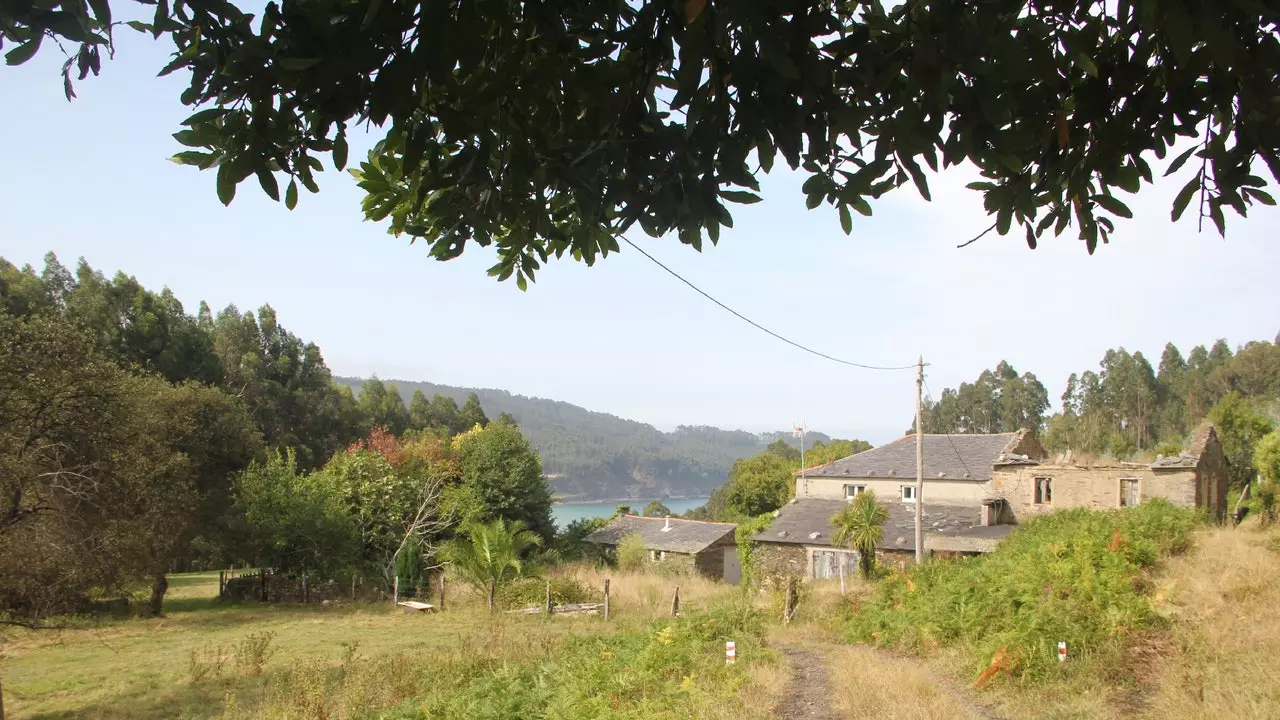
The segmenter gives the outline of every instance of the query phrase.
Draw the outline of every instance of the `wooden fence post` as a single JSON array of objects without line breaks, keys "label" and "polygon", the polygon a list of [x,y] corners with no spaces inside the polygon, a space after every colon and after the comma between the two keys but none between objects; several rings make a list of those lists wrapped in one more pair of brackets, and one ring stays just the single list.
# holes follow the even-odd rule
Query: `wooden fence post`
[{"label": "wooden fence post", "polygon": [[355,602],[357,598],[356,581],[356,575],[353,573],[351,577],[351,598],[352,602]]},{"label": "wooden fence post", "polygon": [[225,593],[225,570],[220,569],[219,574],[219,598],[223,597]]},{"label": "wooden fence post", "polygon": [[840,590],[841,596],[844,597],[846,593],[846,589],[844,565],[843,558],[841,558],[839,568]]},{"label": "wooden fence post", "polygon": [[783,620],[784,624],[789,624],[795,610],[795,585],[796,581],[793,575],[787,578],[784,602],[784,609]]},{"label": "wooden fence post", "polygon": [[308,575],[305,570],[302,575],[302,598],[303,604],[309,604],[309,598]]},{"label": "wooden fence post", "polygon": [[440,573],[439,586],[439,610],[443,611],[445,606],[446,577],[443,568]]},{"label": "wooden fence post", "polygon": [[266,581],[266,570],[262,568],[259,572],[260,584],[260,601],[264,602],[268,600]]},{"label": "wooden fence post", "polygon": [[604,581],[604,606],[603,611],[605,621],[609,620],[610,616],[610,579],[606,578]]},{"label": "wooden fence post", "polygon": [[549,616],[552,612],[552,599],[551,582],[549,578],[546,581],[545,611]]},{"label": "wooden fence post", "polygon": [[397,572],[394,580],[393,587],[393,606],[398,605],[398,597],[399,577]]},{"label": "wooden fence post", "polygon": [[674,592],[672,604],[672,617],[679,617],[680,593],[679,585],[677,585]]}]

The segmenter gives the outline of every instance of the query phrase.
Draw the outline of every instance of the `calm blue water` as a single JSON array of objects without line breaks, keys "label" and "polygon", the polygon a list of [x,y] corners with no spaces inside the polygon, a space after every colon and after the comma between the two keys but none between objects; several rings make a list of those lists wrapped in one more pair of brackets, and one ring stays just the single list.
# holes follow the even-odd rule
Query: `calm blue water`
[{"label": "calm blue water", "polygon": [[[562,503],[552,504],[553,520],[560,529],[577,519],[596,517],[611,517],[619,504],[629,505],[633,513],[640,514],[648,500],[623,502],[615,501]],[[662,502],[676,517],[695,507],[705,504],[708,498],[668,499]]]}]

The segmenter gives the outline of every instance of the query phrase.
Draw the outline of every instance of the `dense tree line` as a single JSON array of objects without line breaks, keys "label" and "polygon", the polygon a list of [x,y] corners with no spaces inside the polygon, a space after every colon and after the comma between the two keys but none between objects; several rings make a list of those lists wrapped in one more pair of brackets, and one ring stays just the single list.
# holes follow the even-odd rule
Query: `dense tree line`
[{"label": "dense tree line", "polygon": [[551,537],[550,498],[537,455],[508,416],[490,424],[474,395],[463,404],[418,398],[407,409],[396,389],[371,380],[359,397],[334,381],[318,347],[286,331],[268,305],[251,314],[229,306],[215,315],[203,302],[192,316],[167,289],[157,294],[121,272],[110,280],[81,260],[73,274],[50,253],[41,272],[0,260],[0,609],[16,617],[34,619],[84,606],[91,598],[133,591],[144,578],[151,588],[149,610],[160,613],[170,571],[239,560],[262,563],[285,572],[331,574],[338,569],[391,579],[402,556],[427,554],[461,522],[516,519],[549,541]]},{"label": "dense tree line", "polygon": [[[1028,372],[1021,375],[1009,364],[1003,361],[993,370],[984,370],[974,383],[961,383],[958,389],[945,388],[939,398],[925,398],[923,411],[925,433],[996,433],[1011,432],[1024,427],[1039,428],[1049,407],[1047,391],[1034,374]],[[914,432],[914,424],[907,434]]]},{"label": "dense tree line", "polygon": [[[565,402],[521,396],[500,390],[462,388],[429,383],[397,381],[378,384],[373,393],[380,398],[393,387],[408,405],[411,426],[425,423],[420,418],[465,416],[472,397],[490,413],[506,413],[516,421],[539,454],[555,494],[579,499],[697,495],[706,493],[723,484],[734,461],[761,452],[767,444],[786,434],[786,442],[798,444],[788,433],[769,433],[762,436],[742,431],[729,431],[707,426],[681,426],[672,432],[663,432],[650,425],[586,409]],[[337,381],[365,395],[364,386],[376,381],[341,377]],[[391,418],[400,410],[392,410],[390,415],[379,415],[380,422],[392,428]],[[809,433],[809,442],[831,440],[820,433]],[[424,421],[429,425],[440,425],[440,420]]]}]

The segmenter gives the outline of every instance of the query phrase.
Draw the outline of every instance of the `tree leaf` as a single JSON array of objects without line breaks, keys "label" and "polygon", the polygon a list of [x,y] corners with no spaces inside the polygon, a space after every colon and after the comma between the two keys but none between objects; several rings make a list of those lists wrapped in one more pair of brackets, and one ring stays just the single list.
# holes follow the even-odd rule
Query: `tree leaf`
[{"label": "tree leaf", "polygon": [[811,210],[817,207],[823,200],[826,194],[822,192],[815,192],[806,196],[806,208]]},{"label": "tree leaf", "polygon": [[1115,197],[1101,194],[1097,194],[1090,197],[1094,202],[1109,212],[1117,216],[1125,218],[1132,218],[1132,212],[1126,205]]},{"label": "tree leaf", "polygon": [[1138,168],[1132,165],[1124,165],[1116,172],[1116,184],[1129,193],[1137,193],[1140,188],[1141,177]]},{"label": "tree leaf", "polygon": [[525,275],[522,271],[517,276],[516,282],[517,286],[522,292],[527,291],[527,280]]},{"label": "tree leaf", "polygon": [[227,162],[219,166],[216,183],[218,199],[225,205],[229,205],[235,197],[237,183],[231,163]]},{"label": "tree leaf", "polygon": [[202,167],[214,156],[210,153],[206,153],[194,151],[186,151],[176,154],[169,159],[176,164]]},{"label": "tree leaf", "polygon": [[1096,78],[1098,75],[1098,69],[1092,58],[1082,52],[1078,52],[1075,57],[1077,62],[1087,75]]},{"label": "tree leaf", "polygon": [[742,204],[752,204],[761,202],[762,198],[752,192],[742,191],[725,190],[718,193],[720,197],[731,202]]},{"label": "tree leaf", "polygon": [[21,65],[30,59],[38,50],[41,44],[42,36],[36,36],[35,38],[9,51],[5,56],[6,64],[10,66]]},{"label": "tree leaf", "polygon": [[852,228],[852,219],[847,204],[841,203],[838,208],[841,226],[843,231],[846,235],[850,235]]},{"label": "tree leaf", "polygon": [[707,0],[685,0],[684,9],[684,15],[686,24],[690,24],[696,20],[702,12],[707,4]]},{"label": "tree leaf", "polygon": [[1171,214],[1171,220],[1175,222],[1179,220],[1196,191],[1200,188],[1201,177],[1202,173],[1197,173],[1182,189],[1175,198]]},{"label": "tree leaf", "polygon": [[260,184],[265,193],[273,200],[278,202],[280,200],[278,184],[273,173],[265,169],[258,169],[256,172]]},{"label": "tree leaf", "polygon": [[348,158],[348,144],[345,135],[345,128],[340,128],[338,133],[334,140],[333,149],[332,154],[336,169],[340,171],[345,168]]},{"label": "tree leaf", "polygon": [[89,3],[94,12],[95,17],[99,25],[104,28],[108,28],[111,24],[111,13],[108,0],[89,0]]},{"label": "tree leaf", "polygon": [[1262,190],[1251,188],[1247,188],[1243,191],[1249,196],[1261,203],[1268,206],[1275,206],[1276,202],[1270,194]]},{"label": "tree leaf", "polygon": [[286,190],[284,203],[285,202],[287,209],[292,210],[296,207],[298,200],[298,190],[296,180],[291,178]]},{"label": "tree leaf", "polygon": [[320,63],[323,58],[283,58],[277,61],[278,66],[285,71],[298,72],[305,70]]},{"label": "tree leaf", "polygon": [[850,203],[855,210],[864,216],[870,217],[872,214],[872,208],[864,197],[860,196],[855,196]]}]

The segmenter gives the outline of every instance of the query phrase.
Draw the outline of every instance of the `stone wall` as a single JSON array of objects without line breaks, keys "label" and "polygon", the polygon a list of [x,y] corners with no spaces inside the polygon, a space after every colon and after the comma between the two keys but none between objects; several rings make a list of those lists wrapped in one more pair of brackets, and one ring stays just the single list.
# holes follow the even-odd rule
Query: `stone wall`
[{"label": "stone wall", "polygon": [[1209,508],[1219,522],[1224,520],[1227,512],[1228,476],[1228,464],[1213,427],[1205,424],[1193,434],[1192,451],[1199,456],[1197,467],[1197,505]]},{"label": "stone wall", "polygon": [[[753,556],[764,577],[779,577],[792,576],[809,579],[811,566],[810,549],[829,550],[828,546],[810,546],[795,544],[771,543],[758,543]],[[914,551],[877,549],[875,554],[878,564],[904,570],[914,565]]]},{"label": "stone wall", "polygon": [[[1083,507],[1098,509],[1112,509],[1120,507],[1121,479],[1137,479],[1139,498],[1163,497],[1177,505],[1194,507],[1198,505],[1196,471],[1192,468],[1153,470],[1145,465],[1108,464],[1094,466],[1050,465],[1004,467],[996,469],[992,482],[992,494],[1005,500],[1017,523],[1061,509]],[[1035,479],[1041,477],[1052,478],[1052,492],[1051,503],[1035,504]]]},{"label": "stone wall", "polygon": [[797,544],[769,543],[757,543],[753,553],[753,560],[763,576],[785,576],[808,577],[808,555],[805,546]]}]

